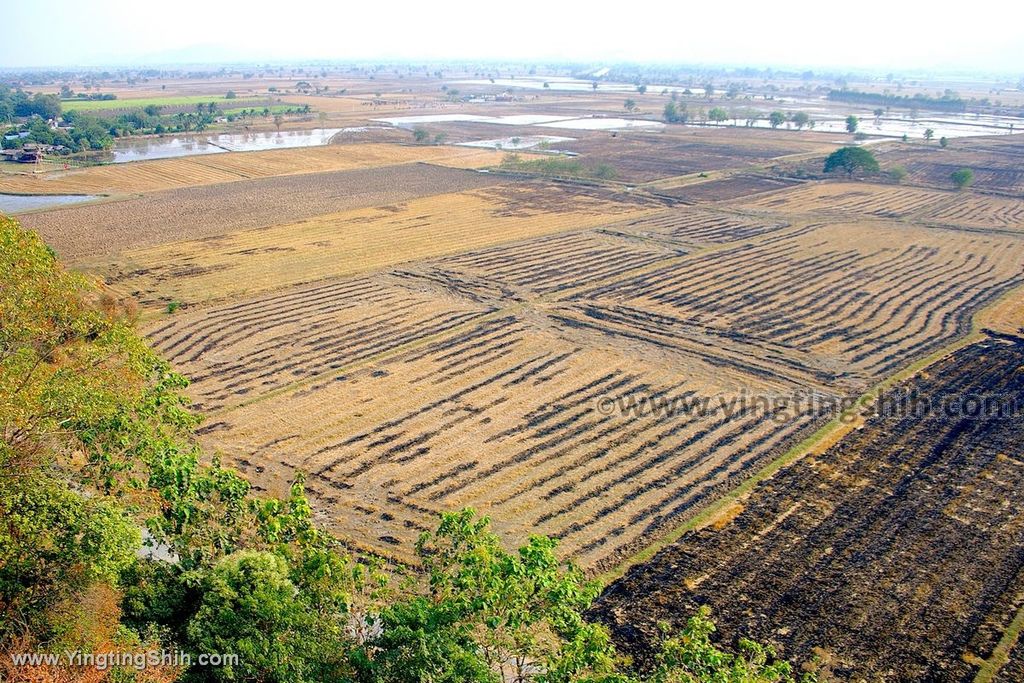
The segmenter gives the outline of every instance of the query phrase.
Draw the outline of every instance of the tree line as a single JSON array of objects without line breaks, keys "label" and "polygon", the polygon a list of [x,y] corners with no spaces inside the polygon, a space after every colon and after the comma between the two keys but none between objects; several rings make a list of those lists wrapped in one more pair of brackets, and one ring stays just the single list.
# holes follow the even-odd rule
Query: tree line
[{"label": "tree line", "polygon": [[[888,107],[919,108],[950,112],[966,112],[968,107],[968,102],[952,95],[944,95],[940,97],[932,97],[919,93],[912,95],[897,95],[885,93],[866,92],[846,89],[832,89],[826,97],[830,100],[840,102]],[[987,104],[986,100],[978,104]]]}]

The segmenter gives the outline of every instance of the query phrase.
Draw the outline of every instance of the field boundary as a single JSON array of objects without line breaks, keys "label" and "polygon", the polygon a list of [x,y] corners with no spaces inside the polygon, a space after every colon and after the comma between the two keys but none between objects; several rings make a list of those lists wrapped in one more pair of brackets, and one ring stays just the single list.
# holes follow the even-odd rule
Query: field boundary
[{"label": "field boundary", "polygon": [[988,658],[981,663],[973,683],[991,683],[1009,660],[1009,654],[1018,641],[1021,632],[1024,627],[1024,605],[1017,612],[1003,633],[999,641]]}]

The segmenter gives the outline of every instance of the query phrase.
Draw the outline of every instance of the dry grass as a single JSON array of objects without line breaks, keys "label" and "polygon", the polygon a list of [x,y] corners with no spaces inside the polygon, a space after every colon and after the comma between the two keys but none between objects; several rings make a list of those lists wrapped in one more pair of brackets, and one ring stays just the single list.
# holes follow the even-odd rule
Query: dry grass
[{"label": "dry grass", "polygon": [[[327,522],[345,538],[377,552],[408,560],[417,534],[433,525],[436,512],[471,505],[493,516],[499,531],[512,540],[541,532],[561,538],[561,551],[589,568],[613,561],[650,538],[653,531],[697,506],[716,489],[747,473],[806,423],[799,419],[780,426],[764,415],[729,419],[721,412],[697,421],[684,412],[665,417],[604,414],[597,408],[599,397],[640,396],[666,390],[670,395],[735,396],[739,388],[780,392],[783,387],[693,359],[659,359],[614,343],[594,344],[593,340],[511,313],[485,319],[391,358],[338,368],[339,380],[326,378],[214,416],[205,437],[259,485],[280,492],[298,469],[310,473],[309,488]],[[294,349],[300,361],[305,344]]]},{"label": "dry grass", "polygon": [[1024,233],[1024,200],[1018,199],[987,196],[969,193],[958,193],[954,201],[926,213],[922,216],[923,220],[966,226],[975,228],[1009,230]]},{"label": "dry grass", "polygon": [[171,300],[192,304],[227,299],[330,277],[352,275],[418,258],[435,257],[503,242],[594,226],[619,216],[639,214],[651,210],[636,204],[624,204],[582,194],[575,195],[555,186],[538,184],[438,195],[394,205],[344,211],[300,221],[202,239],[127,251],[111,263],[92,263],[118,291],[139,297],[144,305],[158,305]]},{"label": "dry grass", "polygon": [[0,176],[0,192],[27,194],[131,194],[276,176],[379,167],[417,162],[433,162],[460,168],[477,168],[497,164],[502,158],[498,152],[450,146],[422,146],[379,144],[355,144],[351,145],[330,145],[315,148],[215,154],[102,166],[43,174],[7,175]]},{"label": "dry grass", "polygon": [[505,181],[492,175],[420,164],[401,164],[395,166],[281,176],[162,191],[131,199],[25,215],[21,218],[23,225],[37,230],[65,259],[78,262],[87,257],[105,256],[150,245],[211,237],[231,232],[283,224],[351,209],[385,205],[436,194],[495,185]]},{"label": "dry grass", "polygon": [[[137,273],[118,284],[164,296],[236,295],[245,282],[261,288],[353,269],[386,269],[364,277],[328,280],[163,318],[150,329],[154,345],[194,379],[194,398],[215,412],[202,437],[262,488],[281,492],[298,470],[310,473],[310,489],[323,520],[350,542],[395,558],[410,559],[412,543],[438,512],[470,504],[492,515],[510,542],[535,531],[559,537],[564,553],[594,571],[616,565],[733,489],[827,420],[829,413],[733,402],[741,390],[749,397],[787,396],[814,388],[825,396],[852,395],[966,332],[973,312],[1020,281],[1024,242],[1014,237],[873,221],[832,224],[620,203],[547,185],[498,187],[419,200],[400,207],[349,212],[302,223],[146,251],[147,262],[170,264],[179,271]],[[709,400],[709,414],[602,412],[598,400],[653,397]]]},{"label": "dry grass", "polygon": [[906,218],[923,212],[939,210],[957,199],[953,193],[890,185],[879,185],[864,183],[840,182],[803,185],[793,189],[761,196],[744,206],[752,209],[791,213],[821,213],[847,216],[851,213],[888,218]]},{"label": "dry grass", "polygon": [[700,353],[712,345],[717,355],[736,359],[764,371],[803,376],[808,386],[839,381],[861,387],[894,371],[927,348],[946,343],[969,330],[971,313],[1022,281],[1023,241],[1014,237],[876,222],[802,225],[766,233],[759,240],[694,255],[668,266],[592,289],[585,297],[599,305],[572,305],[572,318],[654,340],[666,339]]}]

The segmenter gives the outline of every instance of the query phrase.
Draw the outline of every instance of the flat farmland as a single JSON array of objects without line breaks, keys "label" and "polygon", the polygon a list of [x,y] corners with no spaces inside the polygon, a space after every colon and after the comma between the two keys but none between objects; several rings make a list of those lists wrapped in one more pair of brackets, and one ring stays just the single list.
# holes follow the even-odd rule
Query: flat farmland
[{"label": "flat farmland", "polygon": [[367,143],[257,152],[236,152],[98,166],[42,174],[0,175],[0,192],[23,194],[131,194],[276,176],[371,168],[418,162],[440,162],[453,167],[473,168],[493,165],[500,161],[501,155],[492,151],[456,147],[396,145]]},{"label": "flat farmland", "polygon": [[[700,605],[710,605],[723,641],[746,637],[774,644],[783,657],[804,661],[816,659],[830,680],[884,680],[968,682],[991,653],[1024,600],[1024,508],[1019,493],[1024,482],[1020,445],[1024,440],[1024,342],[1003,337],[972,344],[888,395],[890,406],[912,394],[939,413],[895,412],[877,416],[821,455],[807,456],[759,485],[741,503],[741,509],[702,529],[691,531],[609,587],[597,604],[594,614],[611,626],[618,643],[647,662],[659,619],[679,625]],[[979,415],[966,406],[968,397],[998,396],[1010,410]],[[1012,661],[1003,680],[1013,680],[1020,663]]]},{"label": "flat farmland", "polygon": [[[559,538],[565,554],[594,572],[614,566],[712,503],[827,420],[831,412],[739,404],[736,396],[787,396],[812,390],[827,401],[858,394],[875,381],[969,332],[971,315],[1022,280],[1024,239],[887,223],[825,223],[680,207],[668,209],[639,200],[607,206],[607,195],[571,196],[561,186],[476,189],[444,199],[462,209],[430,212],[411,201],[399,210],[369,209],[361,230],[382,230],[369,255],[410,248],[408,261],[366,263],[366,276],[319,281],[176,315],[149,327],[154,346],[194,380],[192,395],[201,406],[215,411],[202,437],[263,488],[280,492],[297,471],[310,472],[310,489],[321,515],[342,538],[388,557],[410,561],[413,541],[441,511],[469,504],[489,513],[509,540],[537,530]],[[467,224],[492,226],[499,243],[466,249],[476,236],[455,232],[453,254],[423,257],[437,242],[438,217],[452,230],[461,216],[477,216]],[[686,399],[711,410],[634,413],[627,409],[630,399]],[[257,281],[271,261],[233,279],[198,275],[196,292]],[[325,262],[336,268],[359,251],[341,241]],[[429,245],[400,228],[408,222],[434,226]],[[538,215],[546,226],[565,219],[563,230],[529,234]],[[303,230],[292,225],[268,238],[267,247]],[[626,409],[601,410],[602,398],[628,401]],[[303,278],[317,275],[315,256],[303,259]],[[184,275],[156,284],[164,291],[189,279]]]},{"label": "flat farmland", "polygon": [[729,212],[712,212],[686,208],[676,207],[650,215],[619,222],[607,227],[609,231],[616,231],[661,240],[693,245],[710,245],[744,241],[789,227],[789,222],[741,215]]},{"label": "flat farmland", "polygon": [[751,195],[785,189],[799,183],[793,181],[769,177],[743,174],[738,174],[724,178],[701,182],[694,182],[672,187],[658,187],[659,194],[670,196],[686,202],[698,203],[728,201],[747,198]]},{"label": "flat farmland", "polygon": [[113,254],[150,245],[207,238],[235,231],[278,225],[350,209],[386,205],[446,192],[452,192],[500,184],[502,179],[469,171],[418,164],[404,164],[396,166],[263,178],[157,192],[132,199],[21,216],[22,224],[37,231],[66,259],[79,265],[86,256],[108,258]]},{"label": "flat farmland", "polygon": [[950,174],[961,168],[969,168],[975,173],[973,187],[981,190],[1020,196],[1024,195],[1024,150],[1018,140],[997,138],[966,138],[955,140],[945,149],[935,145],[887,145],[878,151],[877,156],[884,167],[903,166],[908,172],[908,182],[932,187],[953,188]]},{"label": "flat farmland", "polygon": [[124,252],[113,264],[95,267],[117,291],[131,295],[149,307],[173,300],[190,305],[248,295],[313,280],[359,273],[418,258],[440,256],[478,247],[535,236],[588,228],[618,216],[644,214],[657,206],[641,198],[617,201],[598,193],[536,183],[430,196],[403,203],[318,215],[309,219]]},{"label": "flat farmland", "polygon": [[1024,233],[1024,199],[987,196],[971,193],[958,193],[956,201],[924,213],[920,218],[925,221],[965,226],[979,229],[1006,230]]},{"label": "flat farmland", "polygon": [[1024,199],[986,195],[965,191],[947,192],[900,186],[871,185],[863,183],[826,183],[805,185],[792,189],[764,195],[742,206],[747,209],[787,213],[805,213],[839,216],[855,213],[878,218],[893,218],[963,227],[974,230],[1008,232],[1024,232]]},{"label": "flat farmland", "polygon": [[[690,174],[727,169],[742,169],[791,155],[814,153],[826,154],[836,146],[815,136],[793,132],[789,135],[772,136],[739,128],[668,128],[658,132],[632,131],[627,133],[527,125],[517,126],[478,122],[433,122],[422,125],[431,133],[445,133],[450,141],[461,142],[476,140],[547,135],[566,137],[573,140],[551,143],[551,148],[575,153],[587,164],[607,164],[616,171],[616,180],[629,183],[645,183]],[[540,113],[551,115],[586,115],[585,110],[559,112],[553,107]]]},{"label": "flat farmland", "polygon": [[498,529],[509,539],[541,532],[561,539],[562,553],[591,569],[615,562],[753,471],[814,421],[802,415],[781,425],[768,413],[714,409],[707,415],[637,416],[602,413],[597,400],[612,395],[734,396],[743,390],[785,391],[785,384],[761,382],[740,372],[714,367],[695,359],[659,357],[604,345],[530,317],[507,311],[397,356],[358,367],[341,368],[341,373],[214,416],[205,437],[259,485],[278,492],[298,469],[309,473],[308,488],[325,520],[344,538],[395,559],[411,561],[414,542],[440,512],[469,504],[493,516]]},{"label": "flat farmland", "polygon": [[[495,308],[462,297],[440,296],[431,288],[405,286],[395,278],[371,277],[324,282],[290,289],[252,301],[245,301],[195,315],[177,316],[149,331],[150,342],[180,370],[187,372],[193,383],[193,396],[199,409],[212,410],[251,399],[268,392],[302,381],[428,338],[493,312]],[[282,354],[283,344],[287,344],[288,354]]]},{"label": "flat farmland", "polygon": [[623,273],[648,266],[687,253],[679,248],[651,249],[648,245],[638,246],[602,231],[563,234],[457,255],[440,261],[435,267],[436,276],[445,277],[457,282],[467,277],[479,280],[493,280],[511,296],[555,295],[569,289],[592,285],[619,277]]},{"label": "flat farmland", "polygon": [[968,330],[973,312],[1024,280],[1024,240],[1011,236],[997,236],[874,222],[795,225],[787,229],[768,232],[760,239],[695,254],[663,268],[657,268],[577,294],[564,314],[580,324],[618,334],[674,345],[683,344],[697,352],[735,358],[766,373],[799,373],[810,385],[840,383],[860,387],[897,369],[924,350],[948,343]]},{"label": "flat farmland", "polygon": [[742,204],[743,208],[786,213],[818,213],[839,216],[847,216],[851,213],[883,218],[907,218],[920,213],[941,211],[959,200],[959,196],[951,192],[942,192],[901,186],[841,182],[811,184],[760,196],[751,202]]},{"label": "flat farmland", "polygon": [[699,129],[689,128],[670,129],[659,133],[636,133],[614,135],[606,132],[581,135],[576,131],[561,132],[556,128],[546,128],[547,133],[579,138],[574,142],[558,143],[557,148],[576,152],[592,163],[606,163],[616,170],[618,180],[643,183],[676,176],[726,169],[741,168],[764,163],[779,157],[816,152],[828,153],[835,146],[818,138],[795,133],[790,135],[768,136],[739,128],[717,129],[712,127]]}]

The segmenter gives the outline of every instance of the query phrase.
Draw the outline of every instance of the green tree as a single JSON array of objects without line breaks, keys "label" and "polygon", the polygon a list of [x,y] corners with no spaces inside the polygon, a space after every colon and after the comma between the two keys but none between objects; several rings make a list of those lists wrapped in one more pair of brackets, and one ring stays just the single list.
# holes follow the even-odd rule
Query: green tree
[{"label": "green tree", "polygon": [[560,563],[555,553],[556,541],[536,535],[515,554],[506,552],[489,528],[489,521],[468,510],[443,515],[438,531],[421,537],[417,549],[427,573],[432,598],[436,601],[448,601],[469,625],[488,668],[505,673],[506,666],[517,679],[522,679],[528,663],[552,658],[549,642],[574,639],[584,624],[581,613],[599,593],[599,585],[587,581],[578,568]]},{"label": "green tree", "polygon": [[853,115],[849,115],[845,121],[845,127],[847,132],[852,134],[856,132],[858,128],[859,124],[859,119]]},{"label": "green tree", "polygon": [[[737,653],[729,653],[718,648],[711,642],[711,635],[715,630],[708,608],[703,606],[677,635],[668,636],[668,627],[662,624],[662,630],[665,635],[658,653],[654,670],[645,683],[795,683],[791,665],[784,661],[778,661],[772,649],[746,639],[740,639]],[[806,683],[814,680],[813,676],[805,676],[802,680]]]},{"label": "green tree", "polygon": [[962,168],[955,171],[951,174],[951,179],[956,187],[959,189],[965,189],[973,183],[974,179],[974,175],[972,170],[967,168]]},{"label": "green tree", "polygon": [[689,116],[685,104],[680,105],[673,101],[669,101],[664,107],[663,112],[663,117],[666,122],[673,123],[685,123]]},{"label": "green tree", "polygon": [[940,138],[939,143],[940,147],[944,148],[948,147],[948,141],[947,137],[944,136]]},{"label": "green tree", "polygon": [[708,119],[718,124],[727,120],[728,120],[729,116],[728,112],[724,108],[718,107],[713,107],[708,113]]},{"label": "green tree", "polygon": [[797,128],[799,130],[808,125],[810,121],[809,115],[805,112],[800,111],[792,114],[791,119],[793,123]]},{"label": "green tree", "polygon": [[273,682],[312,681],[322,650],[318,641],[321,625],[307,608],[302,595],[290,577],[290,568],[283,558],[270,552],[245,551],[225,558],[203,579],[200,606],[187,625],[189,644],[199,653],[230,653],[238,655],[238,663],[215,670],[214,677],[223,680],[255,680]]},{"label": "green tree", "polygon": [[634,99],[626,99],[623,106],[627,111],[631,112],[637,109],[637,105]]},{"label": "green tree", "polygon": [[429,131],[421,127],[417,127],[412,130],[415,142],[420,143],[426,143],[430,138]]},{"label": "green tree", "polygon": [[844,172],[851,176],[857,173],[877,173],[880,168],[878,162],[870,151],[862,147],[842,147],[829,155],[826,159],[823,171],[829,173],[840,171]]},{"label": "green tree", "polygon": [[772,128],[776,129],[786,121],[786,116],[783,112],[779,111],[772,111],[769,116],[769,122]]},{"label": "green tree", "polygon": [[148,386],[146,381],[167,371],[132,330],[131,320],[113,299],[103,298],[93,305],[91,285],[82,277],[63,270],[52,251],[35,234],[24,230],[13,220],[0,215],[0,638],[11,635],[8,629],[17,629],[45,639],[52,606],[98,581],[113,583],[119,571],[132,562],[139,543],[139,529],[127,514],[102,495],[87,495],[66,485],[67,454],[80,453],[76,465],[103,487],[112,484],[125,458],[152,455],[150,416],[160,413],[176,414],[180,406],[166,390],[176,382],[170,375],[166,385]]},{"label": "green tree", "polygon": [[934,130],[928,127],[924,132],[923,136],[926,141],[931,141],[934,136]]}]

